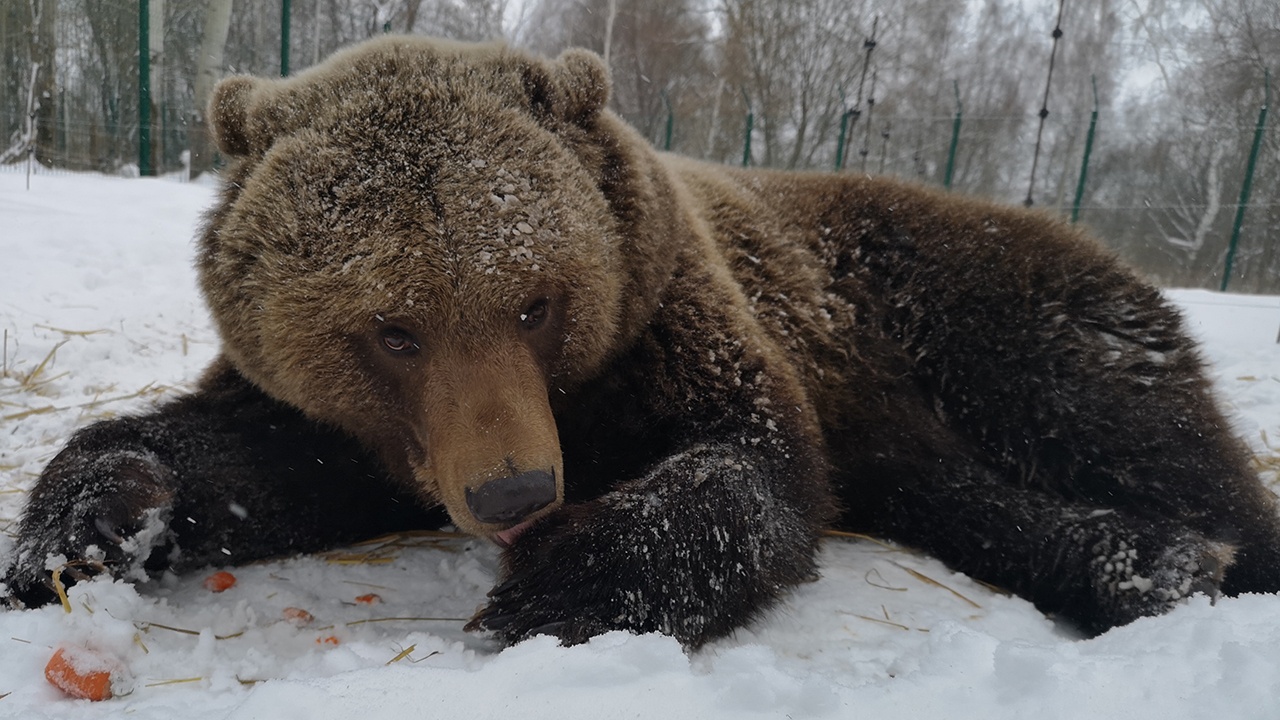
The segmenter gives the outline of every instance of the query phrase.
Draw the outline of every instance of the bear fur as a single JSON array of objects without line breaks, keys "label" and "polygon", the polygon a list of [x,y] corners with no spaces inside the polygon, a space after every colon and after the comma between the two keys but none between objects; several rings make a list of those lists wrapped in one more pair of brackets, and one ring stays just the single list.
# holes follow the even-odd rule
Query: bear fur
[{"label": "bear fur", "polygon": [[1092,633],[1169,609],[1189,594],[1280,590],[1280,528],[1274,503],[1212,398],[1200,356],[1171,305],[1086,235],[1047,216],[876,177],[731,169],[658,153],[607,108],[608,74],[598,56],[572,49],[551,62],[508,47],[393,37],[364,43],[290,79],[229,78],[218,87],[210,111],[220,149],[233,160],[200,239],[198,271],[223,349],[196,391],[143,416],[104,421],[78,432],[44,472],[31,495],[6,583],[15,602],[48,602],[47,556],[85,557],[89,544],[108,548],[91,570],[127,575],[310,551],[397,529],[450,523],[503,546],[504,576],[470,626],[512,642],[545,632],[572,644],[613,629],[670,633],[691,648],[745,625],[814,574],[819,535],[828,527],[875,533],[926,550],[971,576],[1009,589]]}]

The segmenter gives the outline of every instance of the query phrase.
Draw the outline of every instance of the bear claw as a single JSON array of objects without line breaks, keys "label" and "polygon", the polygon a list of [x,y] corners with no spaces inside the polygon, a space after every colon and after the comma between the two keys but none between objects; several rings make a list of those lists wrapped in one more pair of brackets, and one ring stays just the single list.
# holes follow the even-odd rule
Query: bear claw
[{"label": "bear claw", "polygon": [[94,526],[103,537],[116,545],[124,545],[125,539],[113,526],[113,525],[103,517],[98,517],[94,519]]}]

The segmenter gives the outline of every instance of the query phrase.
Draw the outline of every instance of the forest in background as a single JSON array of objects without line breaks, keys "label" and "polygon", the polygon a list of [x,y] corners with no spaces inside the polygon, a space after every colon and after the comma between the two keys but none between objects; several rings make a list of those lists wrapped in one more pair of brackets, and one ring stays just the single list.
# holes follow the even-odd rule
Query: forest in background
[{"label": "forest in background", "polygon": [[[342,46],[385,32],[407,32],[469,40],[502,39],[552,57],[566,46],[585,46],[607,57],[615,83],[611,106],[661,148],[716,162],[781,168],[833,170],[889,175],[1072,215],[1094,107],[1097,127],[1078,218],[1158,283],[1218,288],[1264,99],[1264,72],[1280,72],[1280,3],[1270,0],[648,0],[296,0],[290,2],[289,71],[297,73]],[[137,174],[139,133],[139,3],[134,0],[0,0],[0,164]],[[150,151],[160,172],[200,173],[218,162],[204,131],[203,106],[216,79],[236,71],[271,76],[280,74],[282,2],[149,0]],[[1280,120],[1272,114],[1263,135],[1231,280],[1231,290],[1280,293]]]}]

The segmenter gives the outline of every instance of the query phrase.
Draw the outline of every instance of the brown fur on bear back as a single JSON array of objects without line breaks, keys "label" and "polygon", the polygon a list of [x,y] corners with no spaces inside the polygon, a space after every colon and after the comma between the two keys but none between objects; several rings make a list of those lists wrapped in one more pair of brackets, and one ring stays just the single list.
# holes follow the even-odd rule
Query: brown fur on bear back
[{"label": "brown fur on bear back", "polygon": [[[1005,303],[1058,302],[1069,308],[1087,304],[1095,292],[1137,293],[1146,302],[1156,295],[1092,237],[1042,211],[1029,211],[942,192],[912,183],[866,176],[734,169],[663,156],[695,199],[729,268],[751,302],[756,318],[802,370],[807,389],[820,406],[829,406],[822,418],[832,422],[836,406],[847,405],[856,389],[846,386],[846,371],[864,349],[855,340],[864,333],[866,323],[883,322],[889,305],[902,304],[906,292],[922,306],[959,313],[952,321],[971,324],[973,332],[1000,332],[1000,327],[990,327],[991,297],[998,294]],[[896,256],[889,260],[887,246],[894,245]]]}]

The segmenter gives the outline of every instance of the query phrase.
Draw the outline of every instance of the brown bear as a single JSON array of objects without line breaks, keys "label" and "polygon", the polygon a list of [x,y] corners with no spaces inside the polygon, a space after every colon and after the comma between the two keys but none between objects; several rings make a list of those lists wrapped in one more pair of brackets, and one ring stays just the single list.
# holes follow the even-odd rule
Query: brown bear
[{"label": "brown bear", "polygon": [[78,432],[42,474],[29,500],[5,582],[15,605],[49,600],[47,557],[90,558],[80,569],[124,576],[324,548],[381,532],[446,522],[503,546],[504,576],[470,626],[512,642],[544,632],[571,644],[612,629],[670,633],[691,648],[734,631],[813,575],[820,533],[832,526],[879,534],[931,552],[957,569],[1015,592],[1092,633],[1169,609],[1188,594],[1280,590],[1280,528],[1275,505],[1211,397],[1199,355],[1170,304],[1088,237],[1048,216],[875,177],[730,169],[658,153],[607,109],[608,73],[598,57],[575,49],[550,62],[507,47],[390,37],[360,45],[288,80],[228,79],[219,86],[210,111],[220,150],[233,160],[200,239],[198,268],[223,349],[196,391],[146,415],[103,421]]}]

